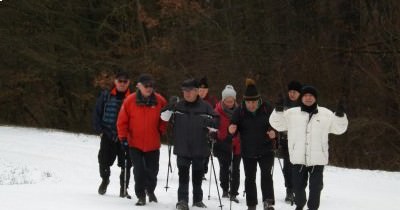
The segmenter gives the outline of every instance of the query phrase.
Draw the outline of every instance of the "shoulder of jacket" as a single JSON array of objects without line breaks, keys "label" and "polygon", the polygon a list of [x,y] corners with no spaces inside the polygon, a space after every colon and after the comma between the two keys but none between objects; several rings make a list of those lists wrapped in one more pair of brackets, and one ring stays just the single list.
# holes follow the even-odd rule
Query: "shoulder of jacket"
[{"label": "shoulder of jacket", "polygon": [[333,112],[327,108],[318,106],[318,112],[325,115],[333,115]]}]

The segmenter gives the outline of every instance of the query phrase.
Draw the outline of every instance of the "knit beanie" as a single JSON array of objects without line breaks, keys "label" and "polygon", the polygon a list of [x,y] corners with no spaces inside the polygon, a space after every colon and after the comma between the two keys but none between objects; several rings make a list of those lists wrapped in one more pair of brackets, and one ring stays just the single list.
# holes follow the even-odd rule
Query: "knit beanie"
[{"label": "knit beanie", "polygon": [[200,79],[199,84],[199,88],[208,88],[208,81],[207,77],[204,77]]},{"label": "knit beanie", "polygon": [[289,92],[290,90],[294,90],[300,93],[301,93],[302,85],[300,82],[294,80],[292,81],[288,84],[288,88]]},{"label": "knit beanie", "polygon": [[222,101],[224,101],[227,97],[231,96],[236,99],[236,92],[233,86],[231,85],[226,85],[223,91],[222,92]]},{"label": "knit beanie", "polygon": [[306,94],[308,93],[314,96],[316,100],[318,97],[318,92],[316,88],[312,86],[308,85],[306,85],[301,89],[301,93],[300,98],[301,98]]},{"label": "knit beanie", "polygon": [[252,79],[248,78],[246,80],[246,87],[245,92],[243,98],[244,100],[251,101],[255,101],[259,99],[260,99],[260,95],[257,90],[255,83],[256,82]]}]

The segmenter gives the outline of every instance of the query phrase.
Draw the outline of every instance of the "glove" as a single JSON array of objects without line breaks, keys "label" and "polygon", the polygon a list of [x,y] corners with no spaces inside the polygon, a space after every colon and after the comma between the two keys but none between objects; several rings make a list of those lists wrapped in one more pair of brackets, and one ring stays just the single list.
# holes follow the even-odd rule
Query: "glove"
[{"label": "glove", "polygon": [[126,138],[122,138],[121,141],[121,147],[122,151],[125,151],[123,152],[128,153],[129,149],[129,145],[127,139]]},{"label": "glove", "polygon": [[217,136],[217,132],[211,131],[210,130],[209,135],[210,139],[216,140],[218,135]]},{"label": "glove", "polygon": [[180,100],[178,96],[171,96],[169,99],[168,103],[162,110],[162,112],[168,110],[172,111],[172,109],[173,111],[176,105]]},{"label": "glove", "polygon": [[284,99],[282,94],[280,94],[279,93],[278,98],[275,108],[276,112],[283,112],[284,110]]},{"label": "glove", "polygon": [[338,104],[337,107],[335,114],[335,115],[339,117],[343,117],[345,112],[345,109],[344,100],[340,99]]}]

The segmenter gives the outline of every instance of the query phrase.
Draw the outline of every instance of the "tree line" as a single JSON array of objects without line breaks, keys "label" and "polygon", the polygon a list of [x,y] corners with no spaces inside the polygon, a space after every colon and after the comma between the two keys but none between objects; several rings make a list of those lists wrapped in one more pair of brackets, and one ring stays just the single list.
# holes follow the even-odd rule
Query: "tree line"
[{"label": "tree line", "polygon": [[219,97],[224,85],[231,84],[241,93],[244,88],[244,78],[253,77],[264,98],[274,103],[279,92],[285,93],[287,83],[293,79],[316,86],[320,92],[319,103],[334,110],[339,98],[346,100],[350,126],[345,136],[330,138],[331,163],[340,166],[375,169],[400,170],[400,77],[399,58],[400,2],[392,0],[385,1],[373,0],[360,1],[352,0],[290,0],[286,1],[266,0],[118,0],[72,0],[66,1],[52,0],[3,0],[0,4],[0,89],[0,123],[61,129],[77,132],[91,133],[91,113],[100,89],[106,88],[116,69],[123,68],[130,72],[133,81],[139,73],[146,72],[153,74],[157,81],[157,89],[166,97],[179,94],[180,82],[189,77],[201,77],[206,75],[209,79],[211,93]]}]

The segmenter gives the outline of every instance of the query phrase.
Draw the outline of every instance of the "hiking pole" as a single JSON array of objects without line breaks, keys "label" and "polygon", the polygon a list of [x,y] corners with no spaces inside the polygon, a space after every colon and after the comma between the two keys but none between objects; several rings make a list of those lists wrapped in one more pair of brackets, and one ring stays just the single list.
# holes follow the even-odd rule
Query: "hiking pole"
[{"label": "hiking pole", "polygon": [[222,210],[223,204],[222,206],[221,198],[219,190],[218,181],[217,183],[217,178],[216,174],[215,169],[213,158],[213,149],[215,141],[215,139],[212,139],[211,149],[212,149],[210,154],[211,160],[212,170],[214,174],[214,177],[217,190],[218,197],[220,205],[221,210]]},{"label": "hiking pole", "polygon": [[[210,171],[211,169],[209,180],[209,189],[208,200],[210,200],[211,185],[212,183],[212,172],[213,168],[211,166],[210,169],[211,167]],[[211,160],[211,155],[209,157]],[[210,166],[212,164],[210,161]]]},{"label": "hiking pole", "polygon": [[[233,172],[233,161],[234,163],[233,158],[234,160],[233,147],[231,153],[231,158],[230,173],[230,190],[232,194],[232,187],[233,177],[232,178]],[[231,193],[230,196],[230,210],[232,210],[232,195]]]},{"label": "hiking pole", "polygon": [[128,195],[127,190],[127,175],[128,165],[127,160],[128,162],[127,158],[127,154],[125,150],[124,152],[124,196],[125,196],[129,199],[131,199],[131,197],[132,196]]},{"label": "hiking pole", "polygon": [[170,171],[172,174],[171,158],[171,147],[172,147],[169,141],[168,142],[168,165],[167,174],[166,185],[165,187],[166,191],[168,190],[169,186],[168,187],[169,179],[169,175]]}]

